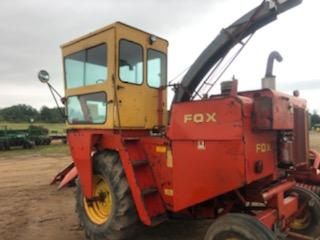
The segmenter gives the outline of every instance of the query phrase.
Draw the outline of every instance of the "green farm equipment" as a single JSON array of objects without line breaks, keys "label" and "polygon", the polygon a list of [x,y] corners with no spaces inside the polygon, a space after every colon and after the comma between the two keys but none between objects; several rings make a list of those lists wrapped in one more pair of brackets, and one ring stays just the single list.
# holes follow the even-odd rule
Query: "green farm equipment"
[{"label": "green farm equipment", "polygon": [[6,150],[10,149],[9,138],[1,133],[0,134],[0,150]]},{"label": "green farm equipment", "polygon": [[49,136],[49,132],[46,128],[38,126],[29,126],[28,131],[27,129],[28,133],[29,139],[35,142],[36,145],[49,145],[51,142],[51,137]]},{"label": "green farm equipment", "polygon": [[20,146],[26,149],[32,148],[34,146],[34,142],[29,139],[27,133],[21,132],[14,130],[9,130],[5,129],[0,131],[0,149],[3,150],[8,150],[12,147],[20,147]]},{"label": "green farm equipment", "polygon": [[0,150],[8,150],[12,147],[22,147],[26,149],[32,148],[36,145],[49,145],[51,142],[51,138],[48,134],[48,130],[45,128],[37,126],[30,126],[26,129],[8,129],[5,127],[4,129],[0,130]]}]

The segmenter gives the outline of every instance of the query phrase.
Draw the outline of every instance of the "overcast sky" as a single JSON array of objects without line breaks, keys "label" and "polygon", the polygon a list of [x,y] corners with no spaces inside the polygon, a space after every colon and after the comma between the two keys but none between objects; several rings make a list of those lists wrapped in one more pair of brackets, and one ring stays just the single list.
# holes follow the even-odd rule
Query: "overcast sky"
[{"label": "overcast sky", "polygon": [[[63,93],[62,63],[61,54],[59,46],[63,43],[116,21],[121,21],[165,38],[169,41],[169,80],[191,64],[222,28],[227,26],[249,10],[261,3],[261,0],[160,0],[66,0],[62,1],[42,0],[0,0],[0,82],[0,108],[20,103],[29,104],[39,109],[43,105],[54,106],[54,102],[49,93],[48,89],[37,81],[36,75],[41,68],[49,71],[51,75],[51,82],[59,91]],[[280,64],[276,64],[277,86],[279,90],[290,92],[294,89],[301,89],[301,96],[307,99],[311,110],[316,109],[320,111],[319,99],[320,83],[320,70],[319,66],[320,42],[319,26],[320,20],[320,0],[305,0],[302,5],[281,15],[277,21],[257,32],[252,40],[222,79],[229,80],[234,74],[239,81],[241,90],[254,89],[260,88],[260,81],[265,71],[267,55],[273,50],[278,50],[285,60]]]}]

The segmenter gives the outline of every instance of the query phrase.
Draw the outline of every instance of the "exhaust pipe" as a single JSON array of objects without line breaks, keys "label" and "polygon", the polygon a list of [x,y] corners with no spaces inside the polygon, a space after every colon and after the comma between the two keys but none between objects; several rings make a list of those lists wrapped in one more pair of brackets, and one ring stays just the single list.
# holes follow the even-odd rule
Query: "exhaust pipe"
[{"label": "exhaust pipe", "polygon": [[274,51],[270,53],[268,58],[266,72],[265,76],[262,80],[262,89],[268,88],[271,89],[275,90],[276,88],[276,77],[277,76],[273,75],[273,71],[274,61],[282,62],[283,60],[283,58],[278,51]]}]

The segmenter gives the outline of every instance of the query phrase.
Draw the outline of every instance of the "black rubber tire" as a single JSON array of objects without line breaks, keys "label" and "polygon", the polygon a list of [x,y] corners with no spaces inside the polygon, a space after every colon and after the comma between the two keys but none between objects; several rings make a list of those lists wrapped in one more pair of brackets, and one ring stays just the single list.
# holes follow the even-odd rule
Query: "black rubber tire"
[{"label": "black rubber tire", "polygon": [[36,146],[42,145],[42,141],[41,140],[36,138],[34,141]]},{"label": "black rubber tire", "polygon": [[46,141],[46,145],[50,145],[52,140],[51,139],[47,139]]},{"label": "black rubber tire", "polygon": [[23,148],[26,149],[30,149],[34,148],[35,144],[33,141],[26,140],[23,144]]},{"label": "black rubber tire", "polygon": [[292,232],[294,232],[317,238],[320,236],[320,198],[317,194],[310,190],[299,186],[295,186],[292,190],[288,191],[288,193],[297,193],[299,196],[299,204],[303,204],[306,201],[308,201],[308,210],[310,211],[311,217],[311,222],[308,227],[302,230],[295,230],[291,229]]},{"label": "black rubber tire", "polygon": [[23,143],[23,148],[26,149],[30,149],[31,148],[29,142],[28,143],[27,141]]},{"label": "black rubber tire", "polygon": [[9,142],[6,142],[4,146],[5,151],[6,150],[10,150],[11,149],[10,144]]},{"label": "black rubber tire", "polygon": [[298,183],[300,182],[296,183],[296,186],[303,187],[301,188],[307,189],[311,191],[317,195],[320,196],[320,186],[313,184]]},{"label": "black rubber tire", "polygon": [[139,224],[139,221],[134,202],[133,201],[128,183],[118,154],[112,151],[104,151],[94,155],[93,160],[93,172],[103,177],[109,185],[111,193],[113,205],[109,218],[103,225],[98,225],[92,222],[88,216],[85,210],[83,201],[84,197],[81,191],[78,181],[77,180],[76,201],[76,210],[79,216],[80,221],[80,225],[84,228],[87,238],[91,240],[114,240],[133,239]]},{"label": "black rubber tire", "polygon": [[234,213],[229,213],[217,219],[213,223],[209,228],[205,236],[204,240],[222,240],[230,238],[233,236],[238,238],[242,240],[273,240],[277,238],[272,231],[268,229],[268,228],[255,218],[246,214]]}]

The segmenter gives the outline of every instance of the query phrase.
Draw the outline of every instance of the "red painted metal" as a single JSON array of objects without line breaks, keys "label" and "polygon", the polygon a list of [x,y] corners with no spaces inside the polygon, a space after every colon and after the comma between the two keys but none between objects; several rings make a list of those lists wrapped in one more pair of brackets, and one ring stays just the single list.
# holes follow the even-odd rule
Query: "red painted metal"
[{"label": "red painted metal", "polygon": [[296,165],[296,168],[288,170],[288,173],[297,180],[300,184],[304,184],[312,186],[314,185],[315,186],[311,188],[317,188],[315,187],[320,186],[320,171],[319,167],[320,163],[320,155],[317,151],[313,150],[309,150],[310,157],[313,161],[312,165],[311,163],[310,165],[309,161],[302,164]]},{"label": "red painted metal", "polygon": [[[256,213],[256,217],[271,229],[279,220],[284,228],[289,219],[298,209],[298,198],[285,193],[296,184],[292,181],[280,181],[279,177],[284,175],[286,171],[297,180],[299,176],[315,178],[318,183],[320,179],[315,173],[315,169],[308,168],[308,164],[297,164],[295,169],[289,171],[278,168],[279,160],[279,131],[294,131],[294,117],[290,107],[305,108],[305,102],[297,98],[269,90],[247,92],[237,95],[234,89],[229,95],[215,96],[205,100],[173,104],[170,122],[166,136],[151,136],[148,130],[122,130],[121,132],[113,130],[94,130],[84,129],[72,130],[68,132],[68,139],[74,162],[79,174],[82,190],[87,198],[92,197],[92,156],[94,152],[107,149],[117,151],[120,157],[140,219],[145,225],[154,225],[166,219],[166,211],[174,213],[189,210],[192,216],[197,215],[217,217],[216,209],[220,208],[224,209],[223,213],[233,210],[247,201],[262,203],[266,205]],[[313,166],[318,166],[320,160],[316,160]],[[223,203],[219,202],[216,197],[222,198]],[[240,195],[239,188],[244,194]]]},{"label": "red painted metal", "polygon": [[[117,132],[110,130],[75,130],[68,132],[68,139],[73,159],[77,168],[79,173],[81,186],[84,193],[87,198],[92,198],[92,158],[93,152],[107,149],[114,150],[118,152],[131,189],[132,195],[136,205],[138,213],[142,222],[147,225],[152,225],[160,222],[158,220],[165,220],[165,208],[159,193],[151,194],[146,194],[151,187],[158,189],[155,181],[154,186],[150,185],[153,174],[151,169],[148,170],[144,167],[137,170],[134,167],[134,161],[145,160],[144,151],[141,146],[142,144],[141,139],[147,135],[147,131],[122,131],[122,135]],[[77,138],[82,138],[81,140]]]},{"label": "red painted metal", "polygon": [[93,150],[94,142],[94,135],[87,131],[69,131],[67,135],[69,145],[73,160],[78,171],[80,178],[79,177],[80,184],[82,188],[83,194],[88,198],[92,198],[92,163],[91,158]]},{"label": "red painted metal", "polygon": [[308,163],[309,153],[309,120],[308,111],[304,108],[302,108],[294,107],[294,127],[293,134],[294,132],[294,137],[292,145],[293,149],[292,153],[293,155],[293,161],[295,164],[304,163]]},{"label": "red painted metal", "polygon": [[61,189],[66,186],[78,176],[78,172],[76,167],[72,167],[64,177],[60,183],[58,187],[58,189]]},{"label": "red painted metal", "polygon": [[289,195],[287,196],[284,194],[295,186],[295,182],[291,181],[286,181],[266,190],[266,191],[262,193],[262,196],[267,203],[267,209],[261,212],[257,215],[257,219],[258,219],[267,226],[272,229],[275,223],[284,230],[287,228],[287,223],[290,218],[297,212],[298,208],[298,197],[295,195]]},{"label": "red painted metal", "polygon": [[272,229],[274,224],[278,219],[278,214],[276,209],[268,209],[264,211],[258,214],[257,214],[256,218],[260,221],[270,229]]},{"label": "red painted metal", "polygon": [[272,188],[267,190],[267,191],[263,193],[263,197],[265,200],[269,200],[280,193],[283,193],[288,190],[294,187],[295,186],[295,182],[286,182]]},{"label": "red painted metal", "polygon": [[61,182],[63,179],[74,166],[74,162],[70,164],[56,175],[51,182],[50,185],[52,185],[58,182]]},{"label": "red painted metal", "polygon": [[[241,103],[237,98],[231,97],[226,98],[212,99],[175,104],[172,106],[171,120],[167,136],[173,141],[177,140],[186,141],[208,140],[215,141],[239,141],[242,139],[243,131],[243,123],[242,118]],[[213,118],[209,118],[213,116]]]},{"label": "red painted metal", "polygon": [[320,164],[320,154],[316,151],[312,149],[309,150],[310,154],[314,160],[313,164],[313,168],[317,170],[319,170]]}]

